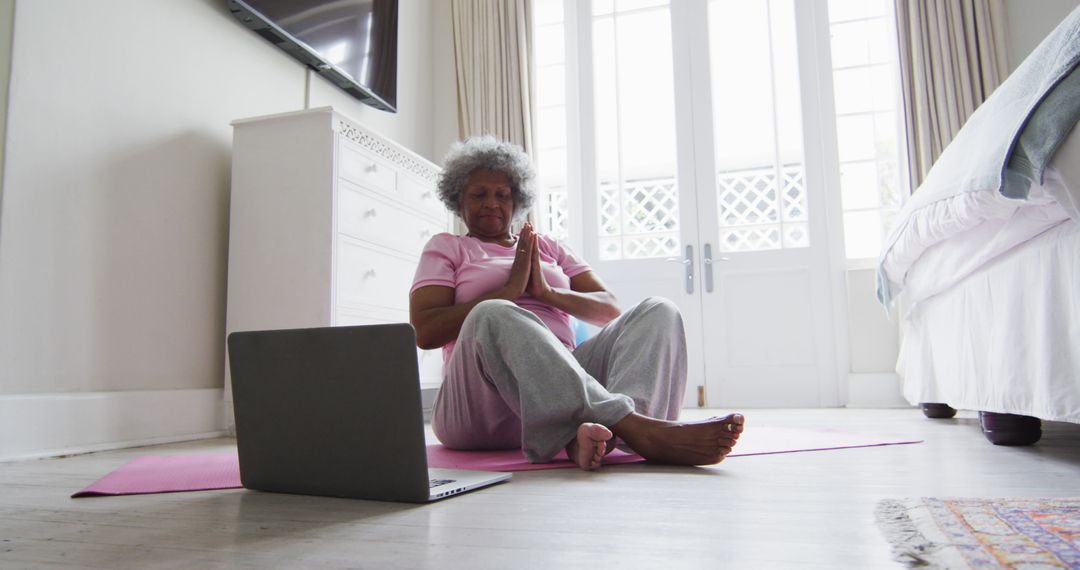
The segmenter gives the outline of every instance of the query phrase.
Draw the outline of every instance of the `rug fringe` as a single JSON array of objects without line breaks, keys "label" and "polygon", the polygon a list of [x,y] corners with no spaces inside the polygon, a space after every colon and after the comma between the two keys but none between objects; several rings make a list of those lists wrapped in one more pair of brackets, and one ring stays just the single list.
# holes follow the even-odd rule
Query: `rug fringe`
[{"label": "rug fringe", "polygon": [[893,559],[911,568],[938,568],[931,558],[932,554],[947,546],[931,541],[921,533],[912,519],[910,512],[921,507],[922,503],[889,499],[880,500],[875,511],[876,520],[885,537],[893,546]]}]

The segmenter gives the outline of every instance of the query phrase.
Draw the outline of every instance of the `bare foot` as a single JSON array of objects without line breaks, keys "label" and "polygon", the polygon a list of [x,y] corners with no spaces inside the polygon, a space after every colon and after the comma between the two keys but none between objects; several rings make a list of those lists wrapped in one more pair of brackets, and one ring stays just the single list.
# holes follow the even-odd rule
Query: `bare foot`
[{"label": "bare foot", "polygon": [[678,422],[655,419],[632,412],[613,426],[612,431],[621,438],[633,449],[648,460],[665,463],[683,465],[708,465],[720,462],[730,453],[744,427],[744,417],[738,413],[696,422]]},{"label": "bare foot", "polygon": [[568,457],[577,465],[584,470],[595,470],[601,466],[603,458],[608,451],[608,444],[613,438],[613,433],[606,427],[600,424],[592,423],[583,423],[578,427],[576,438],[569,443],[566,448]]}]

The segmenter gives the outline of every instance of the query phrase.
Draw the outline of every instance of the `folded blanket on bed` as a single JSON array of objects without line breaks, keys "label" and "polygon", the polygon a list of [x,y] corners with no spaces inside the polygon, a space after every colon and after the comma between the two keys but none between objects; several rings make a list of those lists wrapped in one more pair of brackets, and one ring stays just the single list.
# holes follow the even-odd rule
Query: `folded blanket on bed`
[{"label": "folded blanket on bed", "polygon": [[[1075,66],[1047,95],[1034,112],[1019,136],[1007,163],[1002,193],[1012,198],[1026,198],[1032,183],[1043,185],[1045,170],[1058,148],[1080,119],[1080,66]],[[1073,43],[1080,43],[1080,37],[1075,37]]]},{"label": "folded blanket on bed", "polygon": [[[1080,8],[1076,8],[971,116],[931,169],[925,181],[906,203],[884,243],[878,266],[878,299],[888,307],[904,287],[908,271],[924,252],[950,237],[970,231],[988,220],[1009,220],[1020,207],[1029,205],[1031,181],[1041,182],[1042,174],[1058,146],[1070,133],[1080,110],[1080,98],[1076,94],[1076,79],[1072,74],[1080,60]],[[1028,229],[1015,236],[1016,244],[1021,243],[1060,222],[1051,220],[1042,228],[1029,224],[1019,224]],[[1038,194],[1035,206],[1045,207],[1052,199],[1043,192]],[[971,260],[970,266],[990,260]],[[1013,151],[1019,146],[1020,150],[1013,159]],[[966,275],[956,274],[957,281]]]}]

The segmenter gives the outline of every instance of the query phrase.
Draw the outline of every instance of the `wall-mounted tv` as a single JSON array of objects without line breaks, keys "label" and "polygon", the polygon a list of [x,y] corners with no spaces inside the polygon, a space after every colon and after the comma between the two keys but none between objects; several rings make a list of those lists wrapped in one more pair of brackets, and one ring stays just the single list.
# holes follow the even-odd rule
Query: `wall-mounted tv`
[{"label": "wall-mounted tv", "polygon": [[227,0],[230,11],[245,25],[362,102],[389,112],[396,112],[398,0]]}]

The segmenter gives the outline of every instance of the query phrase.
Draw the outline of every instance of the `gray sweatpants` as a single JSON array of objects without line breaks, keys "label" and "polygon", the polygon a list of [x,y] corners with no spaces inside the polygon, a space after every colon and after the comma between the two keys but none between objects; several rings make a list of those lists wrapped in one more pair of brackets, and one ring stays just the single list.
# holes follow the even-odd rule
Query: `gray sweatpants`
[{"label": "gray sweatpants", "polygon": [[681,316],[674,304],[664,298],[648,298],[618,317],[571,353],[536,315],[508,301],[486,301],[477,305],[466,317],[445,370],[443,383],[435,400],[432,423],[436,435],[448,448],[473,450],[522,448],[526,459],[535,463],[548,461],[574,438],[581,422],[594,422],[610,427],[633,411],[656,418],[677,419],[682,404],[687,374],[685,335]]}]

